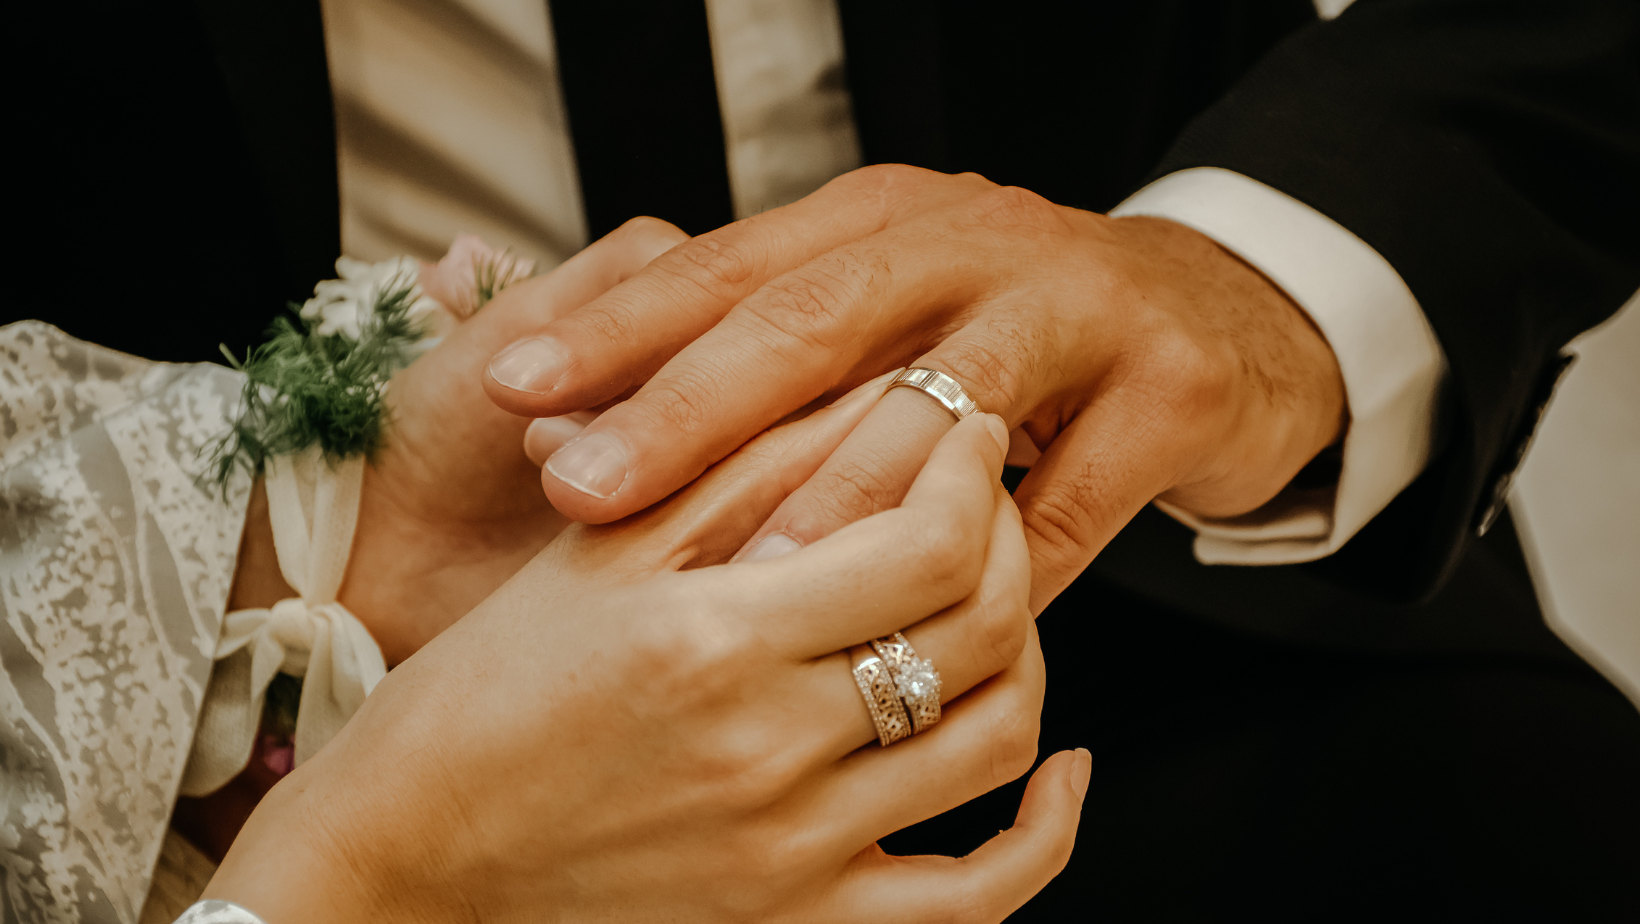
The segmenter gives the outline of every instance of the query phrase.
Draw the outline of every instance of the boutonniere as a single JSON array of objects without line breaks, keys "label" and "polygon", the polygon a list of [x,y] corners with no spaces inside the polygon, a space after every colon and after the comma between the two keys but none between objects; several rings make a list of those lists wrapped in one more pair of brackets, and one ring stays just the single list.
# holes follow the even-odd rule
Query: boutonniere
[{"label": "boutonniere", "polygon": [[331,462],[355,456],[371,457],[381,446],[386,424],[385,391],[393,375],[435,344],[440,333],[477,312],[502,289],[533,274],[534,262],[491,247],[474,235],[458,236],[444,258],[434,265],[403,256],[372,264],[342,256],[335,265],[340,278],[318,282],[314,296],[273,322],[267,342],[249,351],[242,362],[224,345],[222,351],[232,365],[247,375],[240,414],[230,429],[213,447],[213,468],[219,485],[226,485],[237,467],[259,477],[272,457],[299,454],[315,446]]}]

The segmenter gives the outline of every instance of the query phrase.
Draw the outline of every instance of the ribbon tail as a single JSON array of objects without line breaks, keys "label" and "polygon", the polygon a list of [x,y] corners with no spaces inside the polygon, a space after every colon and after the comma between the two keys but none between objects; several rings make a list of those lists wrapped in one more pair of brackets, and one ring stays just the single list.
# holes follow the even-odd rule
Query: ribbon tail
[{"label": "ribbon tail", "polygon": [[273,456],[269,459],[264,473],[264,485],[269,505],[269,517],[280,571],[288,584],[300,594],[306,593],[311,545],[309,519],[303,499],[301,470],[311,463],[308,452],[296,455]]},{"label": "ribbon tail", "polygon": [[364,456],[354,456],[337,461],[332,465],[321,460],[317,463],[311,538],[306,573],[310,585],[300,589],[307,600],[322,604],[333,603],[343,581],[357,525],[365,466]]},{"label": "ribbon tail", "polygon": [[295,761],[298,766],[316,753],[338,733],[386,674],[385,662],[377,644],[362,623],[339,604],[329,604],[316,610],[315,642],[304,682],[295,741]]},{"label": "ribbon tail", "polygon": [[257,689],[252,682],[252,653],[241,649],[216,662],[211,677],[179,791],[183,796],[204,796],[218,790],[241,772],[251,760],[261,716],[266,686]]},{"label": "ribbon tail", "polygon": [[220,660],[254,641],[258,632],[271,619],[272,611],[266,608],[233,611],[225,616],[214,658]]},{"label": "ribbon tail", "polygon": [[199,796],[214,792],[244,770],[253,754],[267,690],[284,659],[284,650],[270,632],[271,610],[241,610],[225,618],[225,632],[216,654],[217,662],[210,678],[180,792],[184,795]]},{"label": "ribbon tail", "polygon": [[314,641],[302,687],[294,739],[294,762],[297,767],[310,758],[340,730],[347,717],[340,710],[335,700],[332,681],[334,670],[331,663],[334,656],[329,620],[315,619]]}]

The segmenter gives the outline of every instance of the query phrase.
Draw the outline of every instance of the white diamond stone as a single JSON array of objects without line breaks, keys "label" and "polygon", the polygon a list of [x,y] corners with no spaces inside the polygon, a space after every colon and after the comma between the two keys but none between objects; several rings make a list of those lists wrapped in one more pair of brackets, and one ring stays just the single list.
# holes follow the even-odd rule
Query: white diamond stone
[{"label": "white diamond stone", "polygon": [[916,659],[905,664],[901,670],[898,678],[901,696],[908,699],[921,699],[927,697],[937,697],[941,686],[940,680],[931,663],[924,659]]}]

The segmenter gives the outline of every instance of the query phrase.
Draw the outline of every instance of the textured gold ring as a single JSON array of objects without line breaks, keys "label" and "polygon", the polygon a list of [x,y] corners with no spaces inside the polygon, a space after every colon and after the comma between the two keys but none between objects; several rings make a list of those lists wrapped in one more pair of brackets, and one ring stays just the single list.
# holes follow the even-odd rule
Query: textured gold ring
[{"label": "textured gold ring", "polygon": [[863,697],[881,745],[886,747],[913,734],[912,725],[897,691],[895,680],[887,665],[871,645],[858,645],[850,649],[853,676]]},{"label": "textured gold ring", "polygon": [[914,388],[930,396],[959,420],[978,411],[976,403],[970,398],[959,382],[944,373],[928,368],[908,368],[895,376],[888,385],[889,389],[900,386]]}]

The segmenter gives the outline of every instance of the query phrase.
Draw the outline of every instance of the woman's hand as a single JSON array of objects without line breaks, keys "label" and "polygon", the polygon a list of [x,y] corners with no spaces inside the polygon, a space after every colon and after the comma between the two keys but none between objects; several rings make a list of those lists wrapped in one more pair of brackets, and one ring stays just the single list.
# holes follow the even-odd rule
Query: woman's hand
[{"label": "woman's hand", "polygon": [[[760,430],[810,402],[896,366],[930,366],[956,378],[980,406],[1022,431],[1022,450],[1047,449],[1017,493],[1036,569],[1033,608],[1043,607],[1143,505],[1158,496],[1198,516],[1225,517],[1259,508],[1341,432],[1345,404],[1336,358],[1308,318],[1269,281],[1198,232],[1157,218],[1114,218],[1052,204],[1024,190],[1000,187],[974,175],[951,176],[886,165],[852,172],[798,203],[719,229],[679,247],[581,310],[567,314],[496,358],[487,387],[499,405],[522,415],[559,415],[629,395],[546,462],[542,483],[557,508],[576,520],[605,523],[660,500]],[[859,517],[895,503],[951,418],[928,398],[899,389],[757,538],[778,533],[780,545],[806,544]]]},{"label": "woman's hand", "polygon": [[474,316],[448,330],[441,343],[394,378],[388,396],[392,421],[385,448],[366,470],[353,550],[339,600],[371,630],[390,666],[403,660],[502,584],[556,535],[567,523],[539,492],[539,463],[532,463],[520,449],[528,422],[499,409],[486,398],[481,382],[491,355],[511,341],[588,302],[688,237],[670,224],[647,219],[627,223],[548,274],[510,286]]},{"label": "woman's hand", "polygon": [[[1007,434],[999,418],[977,414],[945,435],[899,508],[871,516],[784,558],[723,565],[782,499],[816,470],[877,401],[880,380],[833,406],[761,437],[666,503],[609,527],[572,527],[499,591],[389,675],[339,736],[268,794],[229,853],[205,895],[240,902],[272,923],[337,921],[855,921],[1000,920],[1046,883],[1068,858],[1090,766],[1086,753],[1056,755],[1031,781],[1016,826],[965,859],[885,856],[874,844],[879,837],[969,800],[1027,770],[1034,758],[1044,671],[1028,607],[1029,563],[1018,514],[998,482]],[[909,626],[905,635],[944,675],[945,720],[924,733],[883,750],[852,677],[847,648]]]}]

